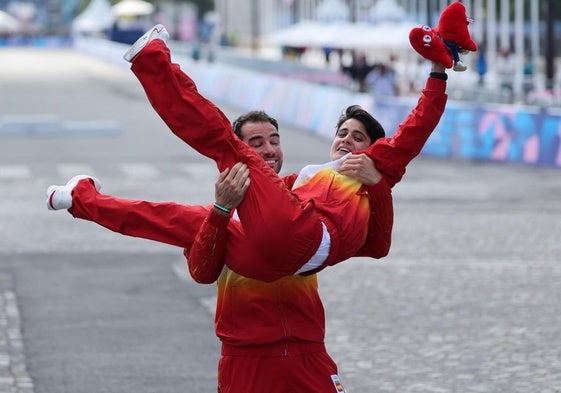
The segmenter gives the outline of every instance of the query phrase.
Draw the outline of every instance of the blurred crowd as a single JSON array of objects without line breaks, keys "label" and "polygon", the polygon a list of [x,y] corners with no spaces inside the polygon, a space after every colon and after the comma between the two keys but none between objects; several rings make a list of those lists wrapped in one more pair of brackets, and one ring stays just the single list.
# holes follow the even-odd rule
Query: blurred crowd
[{"label": "blurred crowd", "polygon": [[[481,50],[474,54],[475,58],[469,72],[474,74],[477,79],[476,83],[466,87],[465,91],[457,98],[469,100],[477,96],[482,97],[489,101],[509,104],[550,105],[561,105],[561,70],[559,70],[553,83],[554,89],[548,90],[536,82],[536,67],[529,54],[525,54],[522,66],[522,70],[518,70],[519,64],[511,50],[503,48],[499,52],[493,67],[489,66],[485,56],[485,51]],[[392,96],[418,95],[428,72],[428,64],[423,59],[419,58],[413,61],[409,58],[401,60],[395,55],[391,55],[384,61],[369,58],[365,52],[352,51],[346,63],[341,55],[340,70],[350,81],[349,87],[357,91],[371,94],[376,98]],[[515,82],[518,74],[522,77],[521,90],[517,91]]]}]

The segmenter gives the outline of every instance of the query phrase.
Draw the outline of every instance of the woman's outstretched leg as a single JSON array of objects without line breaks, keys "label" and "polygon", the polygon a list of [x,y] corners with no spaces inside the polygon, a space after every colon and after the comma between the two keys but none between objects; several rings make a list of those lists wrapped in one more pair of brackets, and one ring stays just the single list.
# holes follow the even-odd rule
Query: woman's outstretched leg
[{"label": "woman's outstretched leg", "polygon": [[[66,210],[75,217],[94,222],[110,230],[124,235],[152,240],[188,249],[193,245],[200,228],[212,207],[185,205],[169,202],[154,202],[124,199],[100,193],[101,183],[95,178],[84,174],[73,178],[64,186],[53,185],[48,188],[46,202],[49,210]],[[230,261],[238,273],[250,278],[265,281],[273,281],[288,274],[286,266],[282,265],[275,269],[256,269],[252,266],[263,266],[267,264],[258,262],[261,257],[246,239],[241,223],[231,219],[228,225],[228,246],[220,262]]]},{"label": "woman's outstretched leg", "polygon": [[173,133],[202,154],[214,160],[220,170],[231,167],[237,162],[245,162],[250,170],[251,185],[238,211],[248,241],[256,248],[266,262],[265,266],[257,265],[255,269],[279,268],[279,264],[287,265],[286,274],[291,274],[310,259],[315,252],[321,240],[323,231],[321,223],[311,204],[303,207],[298,199],[287,189],[282,181],[260,157],[234,134],[229,120],[214,104],[199,94],[193,81],[183,72],[178,65],[171,62],[170,52],[163,40],[153,40],[147,44],[134,59],[131,68],[141,83],[151,104]]},{"label": "woman's outstretched leg", "polygon": [[[251,148],[242,142],[234,134],[229,119],[215,105],[200,94],[191,78],[182,71],[179,65],[171,62],[170,51],[163,40],[153,40],[148,43],[133,61],[131,69],[141,83],[152,106],[174,134],[199,152],[215,161],[220,171],[232,166],[237,162],[251,163],[264,171],[266,167],[270,172],[274,173]],[[273,176],[279,181],[278,176]]]},{"label": "woman's outstretched leg", "polygon": [[190,205],[184,205],[171,202],[152,202],[119,198],[113,196],[100,193],[89,179],[83,179],[78,182],[71,192],[72,204],[68,211],[76,218],[92,221],[110,230],[124,235],[152,240],[184,248],[191,246],[197,233],[208,213],[209,207]]}]

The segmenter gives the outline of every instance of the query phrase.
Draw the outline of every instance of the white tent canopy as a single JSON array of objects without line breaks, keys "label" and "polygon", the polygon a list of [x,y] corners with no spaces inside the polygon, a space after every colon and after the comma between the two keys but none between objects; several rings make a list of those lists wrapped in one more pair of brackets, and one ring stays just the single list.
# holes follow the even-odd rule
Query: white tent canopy
[{"label": "white tent canopy", "polygon": [[122,0],[115,4],[112,8],[114,15],[118,17],[141,16],[151,15],[154,11],[154,7],[151,3],[141,0]]},{"label": "white tent canopy", "polygon": [[398,50],[410,48],[409,39],[409,33],[412,27],[419,25],[413,22],[401,22],[397,23],[387,22],[377,24],[361,23],[339,22],[327,23],[315,21],[303,21],[269,35],[264,39],[268,44],[297,47],[324,47],[346,49],[377,49]]},{"label": "white tent canopy", "polygon": [[271,44],[284,46],[299,47],[320,47],[329,46],[329,44],[333,39],[334,30],[331,24],[315,21],[302,21],[283,29],[279,30],[269,35],[265,38],[265,41]]},{"label": "white tent canopy", "polygon": [[0,10],[0,34],[13,34],[19,32],[21,27],[20,22],[9,14],[5,12]]},{"label": "white tent canopy", "polygon": [[107,0],[92,0],[83,12],[75,18],[72,24],[72,32],[80,34],[93,34],[100,33],[110,28],[114,21],[114,17],[110,2]]},{"label": "white tent canopy", "polygon": [[419,24],[412,22],[400,22],[396,23],[390,22],[384,22],[379,24],[371,25],[363,24],[357,29],[346,34],[340,36],[339,44],[341,48],[396,50],[410,49],[409,34],[412,28]]},{"label": "white tent canopy", "polygon": [[395,0],[377,0],[376,4],[370,9],[369,14],[369,19],[374,22],[402,22],[405,18],[406,14],[405,9],[398,4]]}]

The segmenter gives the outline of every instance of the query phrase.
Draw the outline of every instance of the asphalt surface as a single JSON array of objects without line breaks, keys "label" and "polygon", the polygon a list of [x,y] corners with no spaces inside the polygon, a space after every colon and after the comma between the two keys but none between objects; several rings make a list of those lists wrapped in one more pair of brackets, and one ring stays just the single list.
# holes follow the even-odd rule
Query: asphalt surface
[{"label": "asphalt surface", "polygon": [[[216,172],[212,165],[177,141],[151,111],[134,77],[123,67],[115,67],[65,50],[1,50],[0,70],[0,187],[3,200],[0,214],[0,392],[13,393],[165,392],[214,391],[219,344],[213,334],[213,286],[201,286],[187,280],[179,249],[142,240],[126,238],[86,222],[72,219],[66,212],[47,212],[43,192],[50,183],[61,184],[76,173],[93,173],[101,179],[106,192],[125,197],[203,203],[211,200]],[[561,385],[561,170],[557,169],[479,162],[450,161],[422,156],[412,163],[403,182],[394,189],[395,223],[392,250],[384,260],[353,259],[320,273],[320,289],[327,313],[326,343],[348,392],[481,392],[560,393]],[[305,163],[324,161],[330,143],[284,125],[282,129],[286,171],[294,171]],[[235,108],[225,108],[229,117],[239,113]]]}]

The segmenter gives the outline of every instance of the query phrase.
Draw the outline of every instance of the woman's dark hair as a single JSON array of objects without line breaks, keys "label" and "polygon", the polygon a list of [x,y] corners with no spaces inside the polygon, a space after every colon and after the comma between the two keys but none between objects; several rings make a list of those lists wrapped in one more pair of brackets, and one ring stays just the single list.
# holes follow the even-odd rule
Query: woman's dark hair
[{"label": "woman's dark hair", "polygon": [[265,112],[261,110],[255,110],[246,113],[240,116],[233,122],[232,126],[235,134],[242,140],[242,131],[241,129],[244,124],[248,122],[255,123],[269,123],[273,125],[278,132],[278,124],[277,120],[271,117]]},{"label": "woman's dark hair", "polygon": [[342,124],[349,119],[355,119],[363,124],[369,137],[370,137],[372,143],[378,139],[385,136],[385,132],[383,128],[379,122],[368,112],[358,105],[351,105],[342,113],[337,122],[336,127],[337,132]]}]

